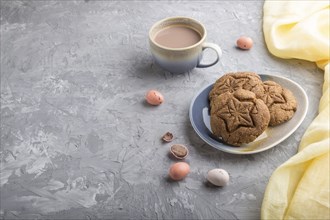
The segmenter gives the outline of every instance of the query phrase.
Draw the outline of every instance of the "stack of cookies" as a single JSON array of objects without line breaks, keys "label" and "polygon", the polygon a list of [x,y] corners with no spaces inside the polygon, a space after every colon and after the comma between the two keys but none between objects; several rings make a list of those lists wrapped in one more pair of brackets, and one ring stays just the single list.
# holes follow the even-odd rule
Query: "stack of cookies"
[{"label": "stack of cookies", "polygon": [[234,146],[239,146],[245,143],[249,143],[255,140],[261,134],[265,131],[268,126],[275,126],[290,120],[293,116],[297,108],[297,102],[292,92],[273,81],[266,81],[262,82],[260,76],[252,72],[239,72],[235,73],[230,73],[226,74],[217,80],[209,94],[211,113],[211,128],[213,133],[227,143]]}]

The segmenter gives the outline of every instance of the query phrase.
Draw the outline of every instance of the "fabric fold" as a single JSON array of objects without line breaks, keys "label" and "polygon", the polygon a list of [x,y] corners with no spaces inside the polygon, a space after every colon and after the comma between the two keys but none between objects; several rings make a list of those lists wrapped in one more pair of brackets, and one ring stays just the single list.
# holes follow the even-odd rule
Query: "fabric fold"
[{"label": "fabric fold", "polygon": [[263,30],[266,43],[269,50],[273,55],[286,59],[293,58],[301,59],[311,61],[316,63],[318,67],[324,70],[324,81],[322,91],[322,95],[319,105],[319,114],[310,125],[304,134],[300,143],[298,153],[291,158],[275,170],[270,179],[265,192],[261,212],[261,219],[330,219],[330,184],[329,179],[330,171],[329,152],[330,148],[329,103],[329,90],[330,86],[329,77],[330,41],[329,37],[330,27],[330,18],[329,14],[330,10],[330,6],[329,1],[277,1],[265,0],[264,7]]}]

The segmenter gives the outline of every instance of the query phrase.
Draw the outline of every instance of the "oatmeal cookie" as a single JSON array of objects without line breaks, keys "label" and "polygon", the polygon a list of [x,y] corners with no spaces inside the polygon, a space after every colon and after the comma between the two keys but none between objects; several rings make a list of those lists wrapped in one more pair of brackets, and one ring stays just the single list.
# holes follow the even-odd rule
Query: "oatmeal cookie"
[{"label": "oatmeal cookie", "polygon": [[262,134],[267,127],[270,119],[270,113],[265,103],[261,99],[257,99],[255,93],[242,89],[238,89],[232,93],[229,91],[214,97],[211,106],[211,128],[213,133],[217,136],[222,138],[224,142],[234,146],[239,146],[244,143],[248,143],[253,141],[261,134]]},{"label": "oatmeal cookie", "polygon": [[272,81],[266,81],[262,84],[264,84],[264,93],[260,98],[264,101],[268,108],[270,112],[270,121],[269,126],[273,126],[278,125],[291,119],[293,116],[297,108],[297,103],[295,98],[291,91]]},{"label": "oatmeal cookie", "polygon": [[255,93],[257,97],[258,97],[264,94],[264,90],[262,81],[261,80],[260,76],[255,73],[251,72],[237,72],[235,73],[228,73],[219,78],[215,83],[212,89],[209,94],[209,98],[211,102],[214,97],[216,97],[221,94],[228,92],[232,93],[237,90],[239,89],[243,89],[251,91]]}]

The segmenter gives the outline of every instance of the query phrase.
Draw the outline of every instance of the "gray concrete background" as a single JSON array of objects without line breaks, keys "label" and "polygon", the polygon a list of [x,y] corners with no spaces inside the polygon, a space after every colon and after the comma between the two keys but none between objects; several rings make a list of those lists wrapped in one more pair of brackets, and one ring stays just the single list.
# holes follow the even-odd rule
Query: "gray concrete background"
[{"label": "gray concrete background", "polygon": [[[265,45],[262,32],[262,13],[263,1],[69,1],[1,1],[1,206],[0,217],[6,219],[95,219],[99,218],[126,219],[256,219],[260,217],[260,210],[264,191],[270,176],[277,167],[296,153],[301,136],[317,113],[318,103],[321,93],[323,74],[313,63],[297,60],[281,60],[269,54]],[[198,90],[228,71],[253,71],[284,76],[294,80],[304,87],[309,97],[310,107],[307,117],[295,133],[279,145],[265,152],[253,155],[233,155],[216,150],[204,143],[195,133],[188,118],[188,110],[191,100]],[[207,69],[196,69],[181,75],[173,75],[154,65],[148,49],[147,32],[153,23],[165,17],[177,15],[189,16],[201,21],[207,28],[209,41],[219,44],[223,50],[223,56],[220,63]],[[168,181],[167,174],[169,167],[175,161],[167,156],[170,145],[162,143],[160,137],[169,130],[176,136],[173,142],[187,145],[190,151],[187,161],[191,166],[191,172],[185,180],[178,182]],[[226,169],[230,174],[231,179],[228,186],[221,188],[211,187],[206,181],[206,171],[218,167]],[[144,102],[144,95],[148,89],[158,89],[165,97],[165,103],[157,107],[151,107]],[[236,39],[242,35],[253,37],[255,44],[251,51],[240,51],[235,48]],[[205,60],[212,60],[212,51],[207,51]]]}]

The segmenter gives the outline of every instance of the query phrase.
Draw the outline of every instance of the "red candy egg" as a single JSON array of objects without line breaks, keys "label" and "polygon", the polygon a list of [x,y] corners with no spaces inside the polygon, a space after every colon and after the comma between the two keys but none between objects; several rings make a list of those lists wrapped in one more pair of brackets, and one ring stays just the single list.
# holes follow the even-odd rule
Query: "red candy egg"
[{"label": "red candy egg", "polygon": [[170,178],[177,181],[180,180],[184,179],[188,174],[190,171],[190,167],[187,163],[183,162],[176,162],[178,163],[174,163],[170,168],[169,173]]},{"label": "red candy egg", "polygon": [[249,37],[247,37],[243,36],[239,38],[236,43],[237,43],[237,47],[244,50],[248,50],[248,49],[252,48],[253,44],[253,40]]},{"label": "red candy egg", "polygon": [[149,104],[154,105],[159,105],[163,103],[164,99],[163,95],[159,92],[155,90],[149,90],[146,95],[146,100]]}]

